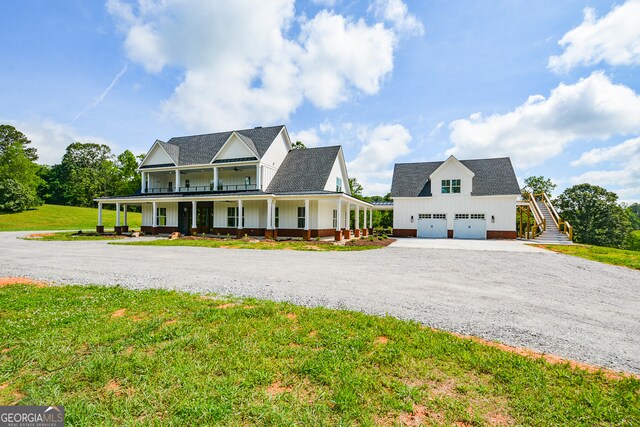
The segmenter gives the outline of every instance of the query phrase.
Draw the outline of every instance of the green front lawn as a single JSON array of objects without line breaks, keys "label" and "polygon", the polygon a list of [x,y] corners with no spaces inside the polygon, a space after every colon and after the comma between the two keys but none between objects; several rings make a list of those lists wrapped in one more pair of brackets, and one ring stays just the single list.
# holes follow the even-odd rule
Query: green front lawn
[{"label": "green front lawn", "polygon": [[28,235],[23,238],[26,240],[51,241],[71,241],[104,240],[125,239],[128,237],[121,235],[103,235],[92,232],[87,232],[80,234],[76,231],[72,232],[41,233]]},{"label": "green front lawn", "polygon": [[374,249],[378,249],[385,246],[361,246],[335,245],[331,242],[313,241],[296,241],[292,240],[286,241],[235,239],[197,239],[181,238],[179,239],[162,239],[142,241],[133,241],[115,242],[110,244],[121,245],[154,246],[184,246],[214,248],[248,249],[271,250],[288,250],[311,251],[356,251]]},{"label": "green front lawn", "polygon": [[576,256],[587,259],[600,262],[614,265],[623,266],[635,269],[640,269],[640,251],[625,250],[613,248],[588,245],[534,245],[536,246],[556,252]]},{"label": "green front lawn", "polygon": [[[44,205],[35,209],[17,213],[0,213],[0,231],[43,230],[94,230],[97,224],[98,212],[97,208],[88,208],[67,206],[51,205]],[[112,229],[115,224],[116,211],[103,209],[103,223],[107,229]],[[128,212],[128,221],[130,229],[135,228],[139,229],[141,225],[141,213]],[[121,214],[121,221],[123,221],[123,214]]]},{"label": "green front lawn", "polygon": [[41,287],[26,285],[0,286],[0,405],[64,405],[68,425],[324,425],[491,425],[634,425],[640,418],[640,380],[629,378],[617,378],[532,359],[424,327],[416,323],[346,311],[301,307],[289,304],[252,300],[228,300],[160,290],[134,291],[113,287]]}]

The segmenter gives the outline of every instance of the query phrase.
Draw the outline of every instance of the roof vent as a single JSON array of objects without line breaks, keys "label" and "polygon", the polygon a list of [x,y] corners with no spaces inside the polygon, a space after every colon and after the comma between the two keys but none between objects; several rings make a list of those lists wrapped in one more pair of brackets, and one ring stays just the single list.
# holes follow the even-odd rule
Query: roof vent
[{"label": "roof vent", "polygon": [[261,126],[257,126],[253,129],[260,129],[263,127]]}]

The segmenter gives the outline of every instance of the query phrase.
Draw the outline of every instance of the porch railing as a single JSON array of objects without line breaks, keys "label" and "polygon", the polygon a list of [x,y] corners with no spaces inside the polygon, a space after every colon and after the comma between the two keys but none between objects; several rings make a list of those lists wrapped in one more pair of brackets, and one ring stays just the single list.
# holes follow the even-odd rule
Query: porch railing
[{"label": "porch railing", "polygon": [[[228,191],[233,191],[256,190],[258,189],[256,184],[243,184],[241,185],[220,185],[216,188],[214,185],[198,186],[180,187],[178,192],[205,192]],[[148,194],[157,193],[169,193],[176,192],[175,187],[155,187],[153,188],[146,188],[144,193],[150,193]]]}]

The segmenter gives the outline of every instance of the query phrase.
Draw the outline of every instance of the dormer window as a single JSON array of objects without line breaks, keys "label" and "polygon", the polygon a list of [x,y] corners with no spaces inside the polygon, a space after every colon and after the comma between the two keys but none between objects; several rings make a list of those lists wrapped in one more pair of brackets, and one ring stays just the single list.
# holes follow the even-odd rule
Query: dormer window
[{"label": "dormer window", "polygon": [[453,179],[449,180],[442,180],[441,192],[442,194],[459,193],[461,192],[461,180],[459,179]]}]

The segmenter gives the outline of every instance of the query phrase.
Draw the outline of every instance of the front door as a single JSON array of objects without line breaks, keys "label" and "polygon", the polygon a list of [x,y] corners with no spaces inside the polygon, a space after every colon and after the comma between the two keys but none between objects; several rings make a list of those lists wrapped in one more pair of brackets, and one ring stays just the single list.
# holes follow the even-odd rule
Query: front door
[{"label": "front door", "polygon": [[192,220],[192,216],[191,209],[192,211],[192,206],[191,202],[180,202],[178,208],[178,222],[179,230],[182,234],[186,235],[190,235],[190,229]]}]

